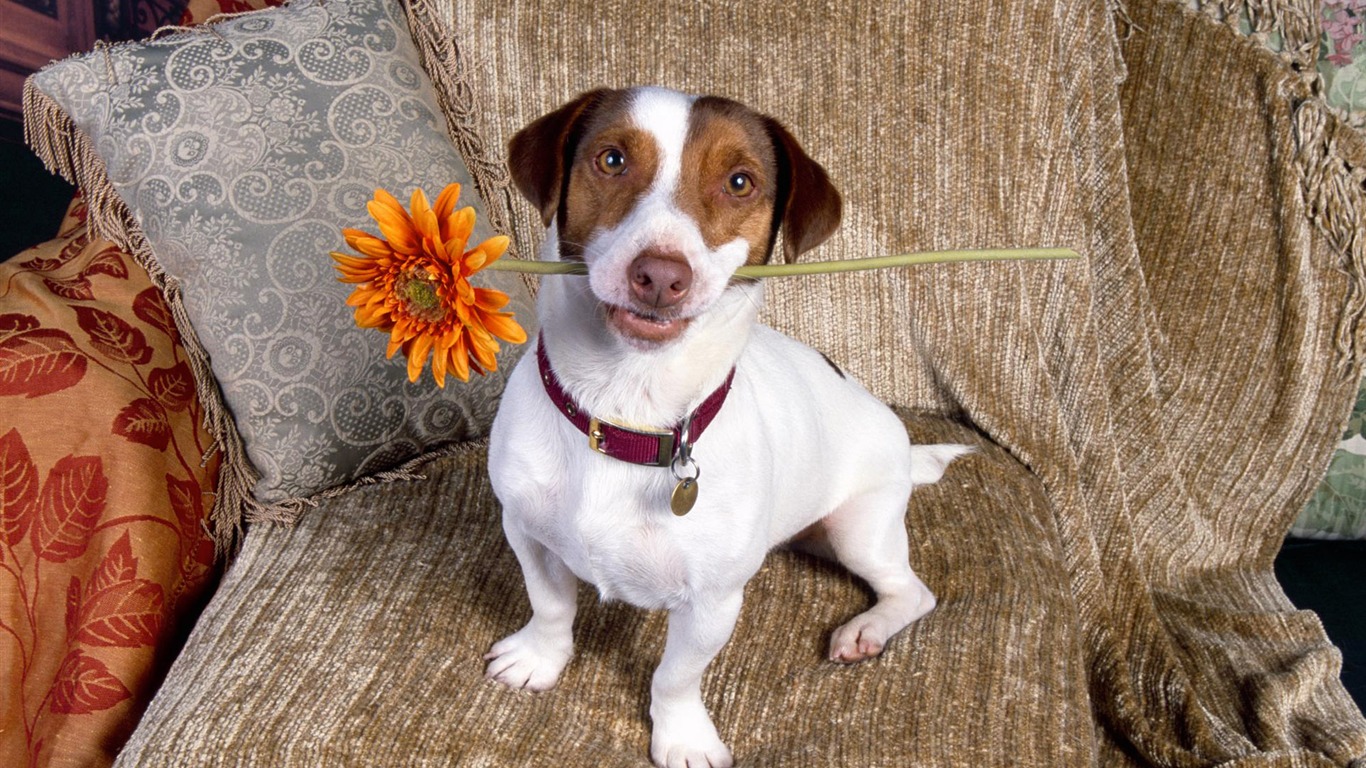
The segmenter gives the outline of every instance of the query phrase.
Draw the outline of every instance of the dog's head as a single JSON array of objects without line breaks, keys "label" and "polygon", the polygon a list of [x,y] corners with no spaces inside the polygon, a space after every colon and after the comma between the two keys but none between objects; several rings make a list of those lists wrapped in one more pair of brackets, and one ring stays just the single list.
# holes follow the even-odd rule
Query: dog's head
[{"label": "dog's head", "polygon": [[729,287],[737,267],[767,262],[779,245],[787,262],[826,240],[840,223],[841,199],[824,170],[806,155],[792,135],[776,121],[727,98],[691,96],[659,88],[590,91],[528,125],[509,141],[510,169],[515,186],[540,210],[545,225],[555,225],[561,258],[587,262],[591,289],[603,306],[606,325],[635,346],[653,347],[675,340],[693,319],[706,312]]}]

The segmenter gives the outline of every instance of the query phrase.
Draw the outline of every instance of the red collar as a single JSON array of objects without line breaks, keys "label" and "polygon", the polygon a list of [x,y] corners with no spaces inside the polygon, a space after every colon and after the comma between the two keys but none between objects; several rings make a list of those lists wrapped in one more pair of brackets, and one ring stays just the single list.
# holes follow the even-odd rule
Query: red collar
[{"label": "red collar", "polygon": [[[562,386],[550,364],[543,339],[538,342],[537,355],[540,374],[546,391],[555,407],[581,432],[588,436],[590,449],[619,460],[640,465],[663,467],[670,466],[682,447],[686,458],[687,451],[712,421],[721,408],[731,387],[735,372],[733,368],[721,386],[705,399],[691,415],[668,431],[640,431],[602,421],[584,412]],[[684,424],[688,425],[688,435],[683,435]]]}]

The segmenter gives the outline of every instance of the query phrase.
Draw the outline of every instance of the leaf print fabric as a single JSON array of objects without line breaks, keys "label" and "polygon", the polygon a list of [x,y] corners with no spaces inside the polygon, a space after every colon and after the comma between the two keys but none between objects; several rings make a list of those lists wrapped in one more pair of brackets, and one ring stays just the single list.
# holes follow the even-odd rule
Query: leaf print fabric
[{"label": "leaf print fabric", "polygon": [[0,395],[22,395],[28,398],[40,397],[72,386],[83,377],[87,366],[86,357],[81,353],[68,333],[61,330],[38,328],[36,319],[28,315],[11,314],[0,317]]},{"label": "leaf print fabric", "polygon": [[179,626],[193,618],[214,575],[212,543],[205,529],[205,493],[213,488],[218,462],[201,462],[208,440],[188,366],[161,295],[128,256],[89,235],[78,203],[62,237],[0,264],[0,677],[0,766],[107,766],[158,683],[154,674],[174,655]]}]

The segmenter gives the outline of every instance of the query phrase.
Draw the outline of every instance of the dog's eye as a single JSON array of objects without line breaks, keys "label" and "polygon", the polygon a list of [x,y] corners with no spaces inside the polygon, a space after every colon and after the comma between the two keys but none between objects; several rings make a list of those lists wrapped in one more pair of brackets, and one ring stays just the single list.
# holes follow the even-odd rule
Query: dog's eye
[{"label": "dog's eye", "polygon": [[614,176],[624,173],[627,165],[625,156],[618,148],[608,148],[597,155],[595,163],[598,170],[607,175]]},{"label": "dog's eye", "polygon": [[753,180],[748,174],[742,173],[735,173],[728,178],[726,184],[726,190],[729,195],[736,197],[746,197],[753,193],[755,186]]}]

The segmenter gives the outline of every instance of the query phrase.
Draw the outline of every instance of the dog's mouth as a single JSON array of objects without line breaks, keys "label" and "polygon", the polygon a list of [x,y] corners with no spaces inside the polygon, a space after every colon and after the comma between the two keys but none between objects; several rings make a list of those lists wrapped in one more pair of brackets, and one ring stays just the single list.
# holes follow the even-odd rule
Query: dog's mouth
[{"label": "dog's mouth", "polygon": [[669,317],[607,304],[605,308],[605,318],[608,326],[628,340],[660,344],[670,341],[676,338],[685,330],[691,319],[686,317]]}]

